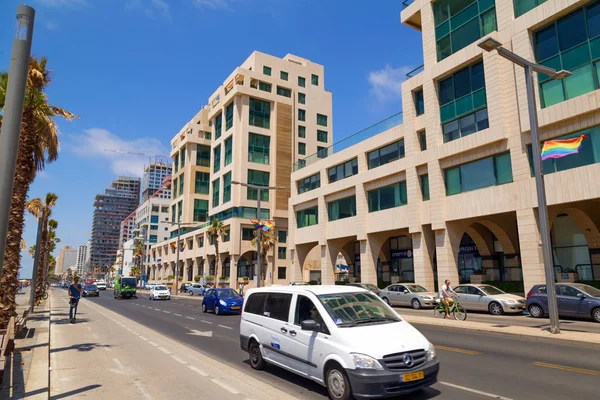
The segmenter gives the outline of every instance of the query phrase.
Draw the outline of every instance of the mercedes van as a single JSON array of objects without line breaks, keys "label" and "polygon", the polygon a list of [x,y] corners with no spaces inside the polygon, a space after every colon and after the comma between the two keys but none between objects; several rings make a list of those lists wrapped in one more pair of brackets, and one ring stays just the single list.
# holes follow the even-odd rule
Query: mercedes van
[{"label": "mercedes van", "polygon": [[270,363],[312,380],[326,387],[331,399],[345,400],[353,396],[357,398],[384,398],[412,392],[436,383],[439,365],[433,345],[418,331],[403,319],[376,295],[365,289],[346,286],[273,286],[248,290],[241,317],[240,334],[241,349],[249,353],[251,368],[261,369]]}]

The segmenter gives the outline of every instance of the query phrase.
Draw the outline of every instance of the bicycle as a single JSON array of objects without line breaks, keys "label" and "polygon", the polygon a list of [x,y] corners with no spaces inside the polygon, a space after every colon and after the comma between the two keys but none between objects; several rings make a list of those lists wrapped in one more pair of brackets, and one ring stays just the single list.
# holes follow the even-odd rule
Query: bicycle
[{"label": "bicycle", "polygon": [[71,315],[70,322],[72,324],[76,323],[76,316],[79,299],[75,298],[76,297],[71,297],[69,301],[70,309],[69,315],[70,314]]},{"label": "bicycle", "polygon": [[[454,301],[453,305],[448,309],[448,313],[452,313],[453,317],[457,320],[461,321],[465,321],[467,318],[467,313],[466,309],[459,304],[458,298],[454,297]],[[446,316],[446,305],[440,300],[434,309],[434,314],[435,318],[443,317],[445,320]]]}]

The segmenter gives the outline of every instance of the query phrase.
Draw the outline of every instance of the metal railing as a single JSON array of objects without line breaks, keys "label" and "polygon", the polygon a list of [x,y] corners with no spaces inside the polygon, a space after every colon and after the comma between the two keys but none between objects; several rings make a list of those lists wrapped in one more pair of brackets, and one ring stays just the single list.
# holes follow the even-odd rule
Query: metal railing
[{"label": "metal railing", "polygon": [[406,74],[406,77],[411,78],[417,75],[424,70],[424,63]]},{"label": "metal railing", "polygon": [[357,144],[389,129],[399,125],[402,123],[402,111],[371,126],[343,139],[327,148],[310,155],[294,164],[293,171],[296,171],[314,163],[320,159],[325,158],[340,151]]},{"label": "metal railing", "polygon": [[413,0],[404,0],[402,3],[403,6],[406,7],[413,3],[415,1]]}]

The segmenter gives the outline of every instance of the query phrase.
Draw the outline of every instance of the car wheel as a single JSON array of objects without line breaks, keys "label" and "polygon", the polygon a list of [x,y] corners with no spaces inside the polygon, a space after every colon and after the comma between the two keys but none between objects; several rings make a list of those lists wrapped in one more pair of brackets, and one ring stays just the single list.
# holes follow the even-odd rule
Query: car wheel
[{"label": "car wheel", "polygon": [[542,318],[544,315],[543,309],[538,305],[536,304],[532,304],[528,309],[530,315],[535,318]]},{"label": "car wheel", "polygon": [[495,302],[493,302],[489,305],[488,309],[490,314],[493,315],[502,315],[504,312],[502,307],[499,303]]},{"label": "car wheel", "polygon": [[386,304],[390,305],[389,300],[388,301],[387,297],[383,297],[382,299]]},{"label": "car wheel", "polygon": [[214,314],[217,315],[221,314],[220,313],[220,311],[219,306],[215,306],[214,310]]},{"label": "car wheel", "polygon": [[422,307],[420,301],[417,299],[413,299],[411,303],[413,309],[421,309]]},{"label": "car wheel", "polygon": [[597,308],[592,311],[592,316],[595,322],[599,322],[600,324],[600,308]]},{"label": "car wheel", "polygon": [[202,310],[204,314],[205,313],[207,312],[207,308],[205,304],[203,302],[202,306]]},{"label": "car wheel", "polygon": [[256,370],[260,370],[264,369],[266,365],[266,361],[263,359],[259,344],[253,340],[249,346],[249,350],[250,364],[252,368]]},{"label": "car wheel", "polygon": [[336,363],[327,370],[326,375],[326,385],[328,392],[330,398],[337,400],[348,400],[351,395],[351,390],[349,382],[345,373],[343,369]]},{"label": "car wheel", "polygon": [[192,291],[188,291],[188,295],[191,296],[193,296],[193,292]]}]

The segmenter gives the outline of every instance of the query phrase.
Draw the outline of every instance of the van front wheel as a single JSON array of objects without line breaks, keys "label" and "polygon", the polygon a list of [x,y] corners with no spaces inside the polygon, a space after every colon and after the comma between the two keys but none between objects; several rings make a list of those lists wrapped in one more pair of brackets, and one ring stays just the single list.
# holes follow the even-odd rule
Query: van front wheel
[{"label": "van front wheel", "polygon": [[346,400],[350,399],[351,395],[351,390],[349,382],[347,377],[344,371],[338,364],[334,364],[327,370],[326,377],[326,384],[328,392],[330,398],[336,400]]},{"label": "van front wheel", "polygon": [[250,343],[249,350],[249,354],[251,367],[256,370],[260,370],[264,369],[266,365],[266,361],[263,359],[259,344],[254,340]]}]

